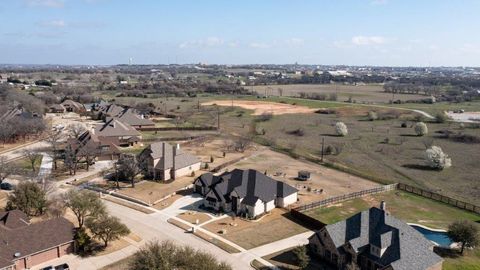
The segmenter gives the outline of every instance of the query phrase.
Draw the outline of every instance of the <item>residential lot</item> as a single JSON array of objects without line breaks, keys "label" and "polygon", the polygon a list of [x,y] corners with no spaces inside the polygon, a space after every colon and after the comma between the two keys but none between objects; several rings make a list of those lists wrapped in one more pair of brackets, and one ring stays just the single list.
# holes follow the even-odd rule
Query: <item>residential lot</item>
[{"label": "residential lot", "polygon": [[117,192],[137,199],[149,204],[155,204],[169,195],[171,195],[176,192],[187,187],[192,184],[195,177],[186,176],[178,178],[173,181],[166,182],[160,181],[142,181],[136,184],[133,189],[129,184],[125,183],[122,184],[123,187],[119,190]]},{"label": "residential lot", "polygon": [[[285,182],[299,190],[298,196],[299,200],[298,204],[302,204],[323,199],[334,196],[358,191],[375,187],[380,184],[373,182],[316,164],[310,162],[298,160],[286,155],[271,150],[265,147],[259,147],[258,151],[251,156],[228,167],[225,169],[230,171],[236,168],[241,169],[255,169],[261,172],[266,172],[268,176],[280,181]],[[301,181],[296,179],[300,170],[305,170],[311,172],[311,178],[307,181]]]},{"label": "residential lot", "polygon": [[325,207],[318,208],[304,212],[307,214],[325,223],[330,224],[337,222],[351,216],[356,213],[368,209],[373,206],[379,207],[381,201],[385,201],[387,206],[387,212],[398,218],[407,222],[416,223],[428,226],[432,228],[441,229],[447,229],[448,225],[456,220],[470,220],[476,222],[480,222],[480,215],[469,212],[432,200],[409,193],[401,191],[390,191],[351,200]]},{"label": "residential lot", "polygon": [[[216,233],[246,249],[250,249],[256,247],[289,237],[309,230],[292,220],[288,210],[276,208],[268,214],[258,220],[246,220],[229,216],[222,219],[216,220],[202,227],[214,233]],[[224,234],[219,234],[223,229],[226,233]]]}]

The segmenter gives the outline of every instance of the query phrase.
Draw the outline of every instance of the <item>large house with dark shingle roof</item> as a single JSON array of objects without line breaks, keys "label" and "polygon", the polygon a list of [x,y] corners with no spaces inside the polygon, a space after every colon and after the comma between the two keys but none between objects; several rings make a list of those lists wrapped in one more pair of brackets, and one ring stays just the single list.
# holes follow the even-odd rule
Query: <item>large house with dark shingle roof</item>
[{"label": "large house with dark shingle roof", "polygon": [[442,270],[443,259],[433,252],[433,243],[428,240],[419,232],[404,222],[388,214],[385,210],[384,202],[380,208],[373,207],[368,210],[358,213],[351,217],[337,223],[328,225],[309,238],[310,247],[313,252],[324,260],[341,269],[351,262],[357,263],[362,270]]},{"label": "large house with dark shingle roof", "polygon": [[254,218],[262,214],[270,211],[276,207],[286,207],[296,202],[298,190],[291,186],[283,182],[271,178],[253,169],[245,170],[236,169],[231,172],[227,172],[217,176],[210,173],[206,173],[197,178],[194,183],[195,192],[202,194],[204,197],[204,206],[218,211],[233,212],[238,215],[244,215],[250,218]]},{"label": "large house with dark shingle roof", "polygon": [[179,177],[191,175],[194,172],[200,170],[201,162],[199,158],[180,149],[180,145],[173,146],[164,142],[158,142],[150,145],[143,150],[140,154],[140,158],[145,164],[144,168],[146,168],[146,175],[156,180],[163,180],[165,181]]},{"label": "large house with dark shingle roof", "polygon": [[0,212],[0,270],[18,270],[29,269],[34,266],[50,260],[58,258],[74,251],[74,225],[64,218],[55,218],[35,223],[31,223],[26,215],[22,212],[18,210],[11,210],[13,211]]}]

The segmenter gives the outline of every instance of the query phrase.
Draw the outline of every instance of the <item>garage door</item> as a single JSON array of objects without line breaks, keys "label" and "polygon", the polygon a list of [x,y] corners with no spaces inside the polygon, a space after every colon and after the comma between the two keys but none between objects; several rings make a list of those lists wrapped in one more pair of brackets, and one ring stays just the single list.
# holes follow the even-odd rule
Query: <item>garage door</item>
[{"label": "garage door", "polygon": [[57,248],[53,248],[53,249],[48,250],[41,253],[36,254],[30,257],[30,260],[29,265],[32,266],[48,261],[53,259],[58,258],[58,253]]}]

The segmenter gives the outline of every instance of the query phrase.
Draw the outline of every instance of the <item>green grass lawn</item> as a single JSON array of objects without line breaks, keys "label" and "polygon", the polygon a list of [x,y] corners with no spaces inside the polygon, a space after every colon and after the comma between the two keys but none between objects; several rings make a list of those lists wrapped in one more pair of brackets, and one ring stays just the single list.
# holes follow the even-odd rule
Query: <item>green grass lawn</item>
[{"label": "green grass lawn", "polygon": [[379,206],[381,201],[385,201],[387,206],[387,210],[394,216],[407,222],[420,224],[428,226],[432,228],[441,229],[447,229],[448,225],[456,220],[468,220],[480,222],[480,215],[469,212],[438,202],[412,194],[400,191],[392,191],[388,192],[372,195],[340,203],[332,206],[314,209],[305,213],[316,218],[325,223],[330,224],[340,221],[354,214],[367,209],[373,206]]},{"label": "green grass lawn", "polygon": [[480,248],[478,248],[472,251],[470,250],[465,251],[463,256],[461,256],[454,258],[445,258],[445,260],[443,264],[443,270],[479,270],[480,268]]},{"label": "green grass lawn", "polygon": [[[314,209],[306,212],[305,213],[320,220],[325,223],[332,224],[349,217],[361,211],[369,209],[372,206],[377,206],[382,200],[386,202],[387,210],[394,216],[407,222],[420,224],[439,229],[447,229],[448,225],[456,220],[470,220],[476,222],[480,222],[480,215],[458,209],[442,203],[438,202],[412,194],[400,191],[393,191],[384,193],[373,195],[344,202],[328,207]],[[480,247],[475,250],[466,250],[464,256],[452,257],[446,257],[443,266],[443,270],[480,270]]]},{"label": "green grass lawn", "polygon": [[474,102],[453,103],[441,102],[433,104],[412,103],[404,104],[393,104],[388,106],[396,107],[414,109],[421,110],[434,115],[437,113],[445,111],[450,111],[454,110],[463,109],[467,111],[480,111],[480,101],[472,101]]},{"label": "green grass lawn", "polygon": [[[24,157],[22,158],[21,158],[12,162],[13,166],[21,170],[22,171],[26,171],[26,172],[30,171],[31,172],[32,171],[32,167],[31,163],[29,159],[25,157]],[[43,156],[41,155],[37,155],[38,158],[37,159],[34,164],[35,172],[38,172],[42,161]]]}]

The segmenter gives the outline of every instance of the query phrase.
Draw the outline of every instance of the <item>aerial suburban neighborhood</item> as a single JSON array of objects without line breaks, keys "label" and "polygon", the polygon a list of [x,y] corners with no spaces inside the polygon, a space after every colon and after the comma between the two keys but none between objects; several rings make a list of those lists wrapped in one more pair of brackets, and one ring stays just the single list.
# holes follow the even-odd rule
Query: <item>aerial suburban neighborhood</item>
[{"label": "aerial suburban neighborhood", "polygon": [[450,1],[281,1],[130,1],[10,0],[0,7],[0,80],[0,270],[290,270],[480,270],[480,66],[480,40],[475,34],[480,3],[468,0],[459,5]]}]

